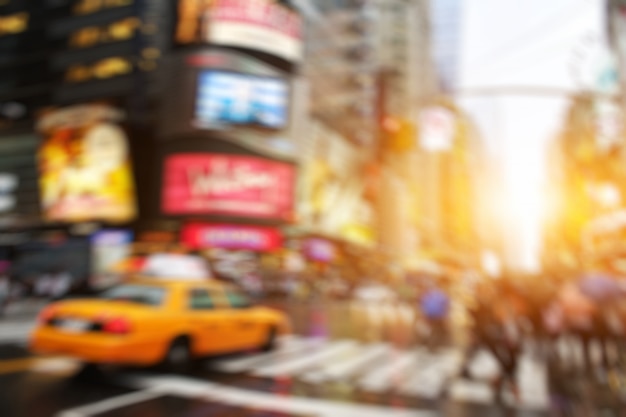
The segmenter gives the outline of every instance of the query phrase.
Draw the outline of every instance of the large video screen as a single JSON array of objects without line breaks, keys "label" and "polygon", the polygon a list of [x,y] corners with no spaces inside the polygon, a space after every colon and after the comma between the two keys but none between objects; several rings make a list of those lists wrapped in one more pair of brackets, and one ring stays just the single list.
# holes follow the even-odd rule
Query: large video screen
[{"label": "large video screen", "polygon": [[284,128],[288,122],[288,112],[289,90],[287,82],[281,78],[259,76],[230,72],[213,70],[207,70],[199,74],[197,94],[196,113],[196,124],[202,128],[212,128],[227,125],[258,127],[274,129]]}]

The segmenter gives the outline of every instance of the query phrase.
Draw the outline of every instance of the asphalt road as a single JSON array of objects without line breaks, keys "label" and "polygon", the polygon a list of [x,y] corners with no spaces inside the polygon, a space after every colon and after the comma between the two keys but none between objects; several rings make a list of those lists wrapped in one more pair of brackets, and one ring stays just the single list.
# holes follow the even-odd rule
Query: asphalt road
[{"label": "asphalt road", "polygon": [[[496,391],[488,381],[499,373],[497,363],[485,352],[481,352],[471,360],[472,379],[464,379],[459,374],[464,355],[462,348],[452,347],[431,350],[418,343],[409,314],[396,306],[383,310],[360,311],[358,307],[337,303],[281,306],[293,317],[297,335],[282,339],[278,350],[268,354],[254,352],[209,359],[201,362],[189,373],[182,375],[164,374],[155,370],[135,369],[116,369],[97,376],[80,374],[80,364],[70,359],[50,357],[33,357],[26,349],[23,341],[3,341],[0,345],[0,410],[3,417],[29,417],[52,416],[72,417],[147,416],[151,417],[252,416],[386,417],[455,416],[516,416],[581,415],[619,416],[622,408],[614,399],[598,399],[588,384],[577,374],[555,376],[549,366],[529,348],[522,354],[519,376],[520,395],[517,401],[505,388],[502,394],[504,404],[495,403]],[[577,397],[587,399],[588,408],[573,400]]]}]

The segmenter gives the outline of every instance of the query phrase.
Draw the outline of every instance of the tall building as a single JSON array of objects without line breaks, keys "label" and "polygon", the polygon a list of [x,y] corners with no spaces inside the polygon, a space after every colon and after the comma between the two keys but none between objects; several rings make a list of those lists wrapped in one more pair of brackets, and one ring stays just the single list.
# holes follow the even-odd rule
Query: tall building
[{"label": "tall building", "polygon": [[375,17],[364,2],[351,0],[318,2],[306,1],[298,1],[307,18],[307,26],[306,55],[302,70],[309,86],[309,111],[311,116],[333,128],[349,141],[370,147],[375,143],[376,119],[376,79],[378,68],[374,59],[374,47],[373,26]]},{"label": "tall building", "polygon": [[[304,12],[308,11],[308,59],[303,69],[310,86],[311,120],[337,132],[335,140],[359,144],[358,152],[363,156],[360,171],[350,174],[361,178],[363,191],[377,189],[379,194],[369,192],[369,202],[375,214],[374,227],[378,234],[379,251],[391,254],[401,263],[416,251],[414,235],[410,223],[412,200],[410,170],[416,137],[410,133],[419,105],[435,92],[434,72],[430,52],[428,2],[418,1],[386,0],[306,2],[298,2]],[[396,121],[405,128],[400,135],[384,133],[385,120]]]},{"label": "tall building", "polygon": [[439,86],[441,92],[447,94],[453,94],[457,85],[457,73],[459,64],[461,41],[460,43],[462,8],[462,1],[458,0],[430,0],[430,16],[432,31],[431,35],[433,51],[433,57],[437,70]]}]

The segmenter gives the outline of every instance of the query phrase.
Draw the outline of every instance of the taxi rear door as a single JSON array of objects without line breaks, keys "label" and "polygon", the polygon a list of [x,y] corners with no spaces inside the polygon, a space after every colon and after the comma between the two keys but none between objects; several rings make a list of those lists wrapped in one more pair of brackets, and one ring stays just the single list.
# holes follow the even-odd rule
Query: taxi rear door
[{"label": "taxi rear door", "polygon": [[263,326],[256,316],[252,304],[247,296],[235,289],[231,288],[225,288],[225,294],[230,310],[232,319],[235,326],[234,329],[239,344],[238,348],[243,349],[257,347],[261,345],[266,335],[267,331]]}]

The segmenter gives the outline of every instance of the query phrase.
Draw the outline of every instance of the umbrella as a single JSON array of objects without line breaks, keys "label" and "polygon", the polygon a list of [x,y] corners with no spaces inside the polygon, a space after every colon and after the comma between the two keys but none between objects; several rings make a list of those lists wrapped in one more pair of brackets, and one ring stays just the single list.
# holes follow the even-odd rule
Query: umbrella
[{"label": "umbrella", "polygon": [[622,294],[622,291],[618,280],[608,275],[595,274],[593,275],[584,276],[579,282],[579,287],[582,293],[591,298],[597,300],[605,300],[614,298]]}]

